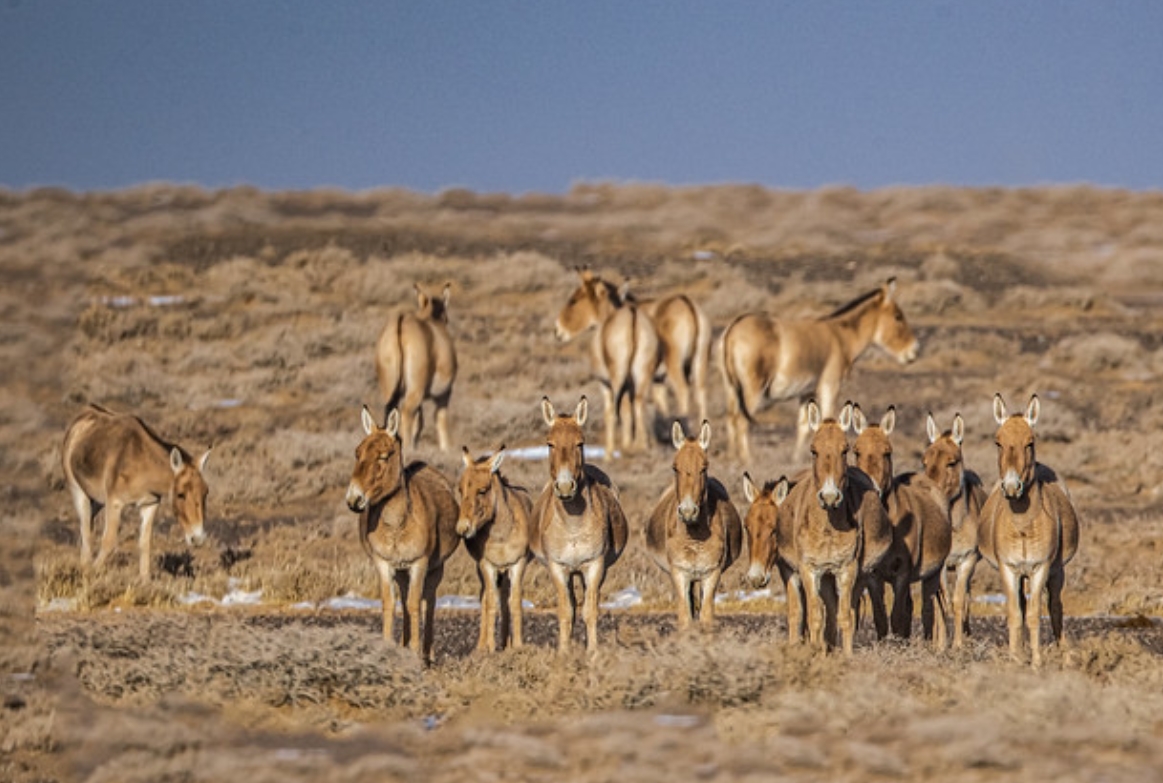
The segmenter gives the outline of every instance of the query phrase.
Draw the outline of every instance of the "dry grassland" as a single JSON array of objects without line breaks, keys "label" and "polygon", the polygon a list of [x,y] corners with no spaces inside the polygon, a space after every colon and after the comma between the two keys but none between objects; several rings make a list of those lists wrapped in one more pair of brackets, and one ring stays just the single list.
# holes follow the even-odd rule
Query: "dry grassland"
[{"label": "dry grassland", "polygon": [[[869,779],[1149,779],[1163,764],[1163,459],[1155,444],[1163,424],[1163,195],[1086,188],[771,191],[749,186],[679,189],[641,185],[583,184],[561,197],[448,191],[432,197],[401,191],[271,193],[158,185],[105,194],[0,192],[0,310],[4,315],[0,466],[8,477],[0,563],[1,778],[16,780],[153,780],[578,779]],[[671,448],[661,439],[650,452],[611,463],[632,527],[631,542],[602,593],[637,588],[641,606],[603,614],[599,657],[553,655],[552,585],[539,565],[529,571],[530,647],[493,656],[472,656],[477,613],[450,609],[437,614],[436,665],[428,670],[380,641],[376,613],[290,608],[342,595],[377,596],[377,583],[343,499],[364,402],[379,405],[370,351],[389,312],[413,305],[413,284],[452,284],[451,325],[461,364],[450,413],[454,452],[441,454],[428,428],[415,454],[455,477],[462,443],[473,451],[541,444],[540,396],[570,408],[583,392],[591,398],[590,440],[597,441],[602,413],[584,342],[555,345],[551,323],[584,263],[652,295],[684,290],[705,308],[718,334],[734,315],[756,308],[789,315],[821,314],[895,275],[902,305],[922,341],[921,359],[906,368],[870,352],[842,390],[872,415],[897,405],[897,470],[917,468],[929,410],[944,427],[959,410],[967,420],[966,462],[991,482],[996,472],[990,399],[999,390],[1014,408],[1036,391],[1043,401],[1038,455],[1068,481],[1085,524],[1079,556],[1067,567],[1066,608],[1072,644],[1035,672],[1006,658],[998,606],[978,602],[970,647],[937,655],[919,643],[879,643],[863,628],[852,661],[786,645],[781,600],[724,601],[716,636],[675,637],[667,584],[643,548],[644,519],[670,476]],[[78,565],[78,532],[57,461],[66,422],[88,400],[136,413],[193,451],[211,444],[208,546],[186,549],[167,509],[155,529],[158,575],[147,585],[135,580],[135,526],[128,520],[110,570],[88,575]],[[752,436],[757,479],[790,473],[795,409],[787,403],[763,412]],[[744,512],[740,466],[724,454],[723,390],[712,367],[712,468]],[[262,591],[262,609],[213,609],[181,602],[190,592],[220,598],[231,590]],[[463,548],[450,559],[441,595],[475,595],[474,567]],[[544,463],[507,459],[505,474],[535,490],[546,480]],[[973,585],[978,596],[999,592],[995,573],[983,564]],[[742,591],[744,567],[734,566],[721,589]]]}]

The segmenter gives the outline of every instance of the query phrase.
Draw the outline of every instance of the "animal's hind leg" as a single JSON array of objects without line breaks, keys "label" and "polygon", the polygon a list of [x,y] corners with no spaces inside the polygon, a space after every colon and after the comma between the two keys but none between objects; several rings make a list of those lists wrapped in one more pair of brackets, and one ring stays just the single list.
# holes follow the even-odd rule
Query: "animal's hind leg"
[{"label": "animal's hind leg", "polygon": [[1067,640],[1064,634],[1064,625],[1063,606],[1061,596],[1065,579],[1065,572],[1062,566],[1052,568],[1047,581],[1048,607],[1054,641],[1064,648],[1067,644]]},{"label": "animal's hind leg", "polygon": [[602,392],[604,407],[604,418],[603,423],[604,433],[605,461],[613,460],[615,454],[618,411],[615,404],[615,396],[610,386],[602,384]]},{"label": "animal's hind leg", "polygon": [[88,567],[92,559],[92,527],[96,509],[95,504],[78,484],[69,479],[68,486],[73,505],[80,523],[81,555],[81,562],[83,566]]},{"label": "animal's hind leg", "polygon": [[966,558],[956,567],[956,579],[953,591],[952,601],[953,609],[953,647],[958,648],[963,645],[965,636],[970,635],[970,585],[976,562],[971,558]]},{"label": "animal's hind leg", "polygon": [[160,503],[154,503],[140,508],[141,524],[139,536],[139,570],[140,578],[144,581],[148,581],[150,577],[151,557],[151,544],[153,523],[159,508]]},{"label": "animal's hind leg", "polygon": [[449,415],[450,393],[435,399],[435,422],[437,433],[439,450],[443,451],[448,451],[450,442],[449,431]]},{"label": "animal's hind leg", "polygon": [[922,625],[925,638],[931,639],[936,650],[944,650],[947,644],[946,597],[944,569],[942,565],[937,571],[922,582]]},{"label": "animal's hind leg", "polygon": [[101,568],[116,549],[121,515],[125,504],[111,498],[105,508],[105,524],[99,551],[94,562],[94,568]]},{"label": "animal's hind leg", "polygon": [[874,626],[878,640],[882,640],[889,634],[889,622],[885,600],[884,584],[882,580],[872,574],[863,578],[869,595],[870,607]]},{"label": "animal's hind leg", "polygon": [[444,567],[443,562],[427,571],[427,560],[424,560],[426,572],[424,576],[422,601],[423,605],[423,631],[422,660],[427,664],[432,662],[433,658],[434,632],[434,619],[436,604],[436,591],[443,577]]}]

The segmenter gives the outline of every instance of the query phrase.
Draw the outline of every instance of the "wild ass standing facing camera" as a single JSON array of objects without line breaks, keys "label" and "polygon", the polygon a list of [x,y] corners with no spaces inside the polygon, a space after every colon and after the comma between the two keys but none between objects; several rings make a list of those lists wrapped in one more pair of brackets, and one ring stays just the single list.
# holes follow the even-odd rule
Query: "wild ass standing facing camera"
[{"label": "wild ass standing facing camera", "polygon": [[731,452],[745,463],[750,463],[749,425],[766,401],[800,398],[801,407],[797,421],[796,458],[801,457],[810,432],[805,410],[809,399],[816,398],[823,418],[835,416],[841,383],[861,354],[871,345],[879,346],[903,364],[914,361],[920,346],[895,299],[895,279],[890,279],[883,285],[855,299],[826,316],[818,319],[779,319],[769,314],[751,313],[737,317],[723,333],[721,362],[728,404],[728,438]]},{"label": "wild ass standing facing camera", "polygon": [[[790,509],[784,504],[792,485],[784,475],[774,482],[765,482],[761,488],[753,482],[749,473],[745,472],[743,477],[744,493],[750,505],[743,521],[748,543],[749,566],[746,577],[749,584],[756,589],[764,588],[769,584],[772,569],[777,567],[785,590],[789,642],[801,642],[805,635],[803,586],[794,562],[795,554],[793,527],[795,521]],[[836,607],[835,590],[825,585],[826,614],[834,627]],[[828,638],[835,637],[835,628],[829,627],[824,635]]]},{"label": "wild ass standing facing camera", "polygon": [[532,551],[548,570],[557,592],[558,651],[569,648],[576,607],[571,581],[575,573],[582,577],[584,593],[582,614],[586,629],[586,648],[591,652],[596,650],[600,592],[607,570],[620,557],[628,537],[628,525],[615,491],[606,473],[585,463],[583,426],[587,415],[587,400],[583,395],[573,415],[556,415],[548,398],[542,399],[542,414],[548,427],[549,465],[550,479],[537,500],[534,510],[534,531],[531,541]]},{"label": "wild ass standing facing camera", "polygon": [[566,341],[596,325],[591,352],[592,369],[603,387],[605,460],[612,460],[615,450],[615,437],[620,421],[622,448],[628,451],[632,448],[644,449],[648,442],[648,426],[645,414],[645,397],[653,382],[661,360],[662,348],[653,320],[635,303],[624,300],[615,286],[585,270],[579,270],[581,285],[574,291],[554,322],[557,340]]},{"label": "wild ass standing facing camera", "polygon": [[529,541],[532,524],[532,503],[529,493],[523,488],[511,485],[499,471],[506,452],[503,444],[494,454],[474,460],[466,447],[463,452],[464,469],[459,480],[460,508],[456,531],[464,540],[469,553],[476,563],[481,586],[481,622],[477,650],[491,652],[497,649],[495,625],[500,612],[500,645],[516,648],[523,646],[523,627],[522,586],[526,567],[531,557]]},{"label": "wild ass standing facing camera", "polygon": [[1061,595],[1065,579],[1064,567],[1076,553],[1079,539],[1079,520],[1066,488],[1052,469],[1036,461],[1034,428],[1040,412],[1038,396],[1032,395],[1025,413],[1007,416],[1004,402],[998,393],[993,402],[994,417],[999,426],[997,434],[999,481],[988,497],[981,513],[978,546],[982,556],[999,570],[1006,600],[1010,653],[1017,659],[1021,653],[1023,620],[1028,632],[1033,666],[1041,665],[1040,622],[1043,592],[1047,596],[1052,632],[1056,643],[1063,639],[1063,611]]},{"label": "wild ass standing facing camera", "polygon": [[964,437],[964,422],[960,414],[955,415],[951,429],[941,433],[930,412],[926,422],[929,445],[922,456],[926,475],[944,494],[947,500],[952,533],[951,548],[945,563],[946,570],[956,572],[952,593],[953,625],[953,646],[957,648],[963,645],[965,635],[969,633],[970,596],[970,583],[980,555],[977,548],[980,511],[986,499],[986,493],[977,474],[964,468],[962,445]]},{"label": "wild ass standing facing camera", "polygon": [[138,417],[115,413],[92,403],[72,421],[67,430],[61,450],[62,466],[67,487],[80,522],[82,567],[89,567],[92,556],[92,522],[100,508],[104,507],[105,525],[99,551],[92,566],[101,569],[116,548],[122,512],[128,506],[136,505],[140,512],[139,555],[139,574],[142,580],[150,579],[152,527],[161,501],[167,495],[171,497],[175,517],[183,531],[187,544],[198,545],[204,541],[205,502],[208,488],[203,475],[210,449],[195,460],[183,449],[162,439]]},{"label": "wild ass standing facing camera", "polygon": [[[383,637],[394,644],[394,618],[397,593],[403,606],[403,628],[400,645],[409,647],[426,662],[431,661],[436,590],[443,577],[444,563],[460,542],[457,532],[458,507],[452,485],[439,471],[419,461],[404,466],[399,429],[401,416],[395,408],[389,412],[384,427],[378,427],[366,405],[360,414],[365,436],[356,450],[356,462],[346,494],[346,503],[351,510],[360,513],[360,540],[380,576],[383,607]],[[424,613],[423,634],[421,638],[421,609]]]},{"label": "wild ass standing facing camera", "polygon": [[867,581],[871,595],[874,618],[879,638],[886,636],[890,624],[885,614],[884,583],[891,584],[893,593],[891,628],[893,634],[902,638],[911,637],[913,609],[910,584],[921,582],[922,602],[922,624],[925,636],[939,651],[947,645],[946,599],[944,581],[945,562],[950,550],[952,534],[946,498],[940,489],[923,474],[907,473],[894,476],[891,435],[895,427],[895,408],[890,406],[878,424],[870,423],[857,406],[853,412],[853,423],[857,437],[853,445],[856,464],[875,484],[892,524],[892,546]]},{"label": "wild ass standing facing camera", "polygon": [[853,405],[846,404],[835,419],[823,417],[815,401],[810,401],[806,410],[809,427],[814,434],[811,442],[812,464],[809,474],[791,489],[785,501],[792,516],[791,542],[778,553],[798,572],[803,587],[809,639],[814,646],[823,648],[827,610],[822,591],[824,578],[829,575],[836,581],[836,621],[845,655],[853,652],[856,588],[861,575],[876,567],[890,547],[892,539],[891,525],[874,485],[863,472],[847,465],[848,444],[846,434],[851,425]]},{"label": "wild ass standing facing camera", "polygon": [[448,408],[457,371],[456,354],[448,328],[448,305],[450,297],[450,285],[446,284],[440,298],[433,298],[415,284],[418,305],[415,312],[402,312],[391,315],[384,327],[376,345],[376,371],[381,392],[386,401],[386,409],[399,409],[401,440],[406,451],[414,448],[423,428],[422,402],[430,398],[435,405],[435,418],[439,449],[445,452],[449,447]]},{"label": "wild ass standing facing camera", "polygon": [[675,593],[679,630],[688,629],[697,611],[700,625],[708,630],[713,625],[715,592],[722,574],[740,555],[742,543],[742,530],[739,516],[722,484],[708,473],[708,451],[711,434],[710,423],[703,421],[697,438],[687,438],[681,424],[676,420],[672,427],[672,440],[677,452],[674,459],[674,478],[657,503],[647,523],[646,545],[654,560],[671,578]]}]

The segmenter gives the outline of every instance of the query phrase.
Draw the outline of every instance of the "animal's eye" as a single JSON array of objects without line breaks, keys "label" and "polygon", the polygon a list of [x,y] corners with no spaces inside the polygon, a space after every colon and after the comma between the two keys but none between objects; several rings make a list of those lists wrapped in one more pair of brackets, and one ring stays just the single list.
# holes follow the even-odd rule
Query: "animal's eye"
[{"label": "animal's eye", "polygon": [[388,453],[383,453],[378,456],[378,461],[385,462],[389,460],[391,455]]},{"label": "animal's eye", "polygon": [[487,488],[482,488],[477,491],[477,495],[482,497],[486,495],[488,492],[488,488],[486,487]]},{"label": "animal's eye", "polygon": [[186,497],[186,493],[184,492],[178,492],[176,496],[178,500],[184,500]]}]

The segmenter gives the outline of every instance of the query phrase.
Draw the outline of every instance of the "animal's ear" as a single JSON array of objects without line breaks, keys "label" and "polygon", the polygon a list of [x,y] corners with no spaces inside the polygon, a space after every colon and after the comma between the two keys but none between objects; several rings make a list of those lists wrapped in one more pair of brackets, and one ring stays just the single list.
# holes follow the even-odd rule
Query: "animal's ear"
[{"label": "animal's ear", "polygon": [[384,428],[388,435],[394,438],[397,436],[399,429],[399,421],[400,417],[398,409],[393,408],[388,412]]},{"label": "animal's ear", "polygon": [[175,446],[170,450],[170,465],[173,472],[175,474],[179,473],[182,469],[184,462],[181,451]]},{"label": "animal's ear", "polygon": [[1038,396],[1034,393],[1029,401],[1025,417],[1027,422],[1032,429],[1035,426],[1040,412],[1040,402]]},{"label": "animal's ear", "polygon": [[671,433],[673,446],[676,450],[681,449],[686,440],[686,436],[680,421],[675,420],[672,425],[672,429]]},{"label": "animal's ear", "polygon": [[430,300],[427,294],[422,289],[418,283],[414,283],[414,289],[417,295],[418,308],[423,309],[427,306]]},{"label": "animal's ear", "polygon": [[897,286],[896,278],[895,276],[890,278],[883,284],[882,289],[885,301],[891,301],[895,295]]},{"label": "animal's ear", "polygon": [[853,404],[850,402],[846,402],[839,414],[837,421],[841,429],[846,432],[851,428],[853,413]]},{"label": "animal's ear", "polygon": [[462,460],[464,467],[468,468],[472,466],[473,462],[472,458],[467,446],[462,446]]},{"label": "animal's ear", "polygon": [[579,426],[583,426],[586,420],[588,411],[588,399],[583,395],[580,399],[575,412],[575,418]]},{"label": "animal's ear", "polygon": [[995,393],[995,396],[993,400],[993,414],[996,422],[999,426],[1004,423],[1007,417],[1006,409],[1004,401],[999,393]]},{"label": "animal's ear", "polygon": [[198,468],[199,472],[205,471],[205,467],[213,447],[211,446],[202,454],[198,461]]},{"label": "animal's ear", "polygon": [[811,400],[807,403],[806,410],[806,416],[808,425],[812,432],[818,431],[821,421],[821,412],[815,400]]},{"label": "animal's ear", "polygon": [[777,505],[781,504],[785,501],[790,490],[790,484],[786,476],[781,476],[776,485],[773,494],[776,501]]},{"label": "animal's ear", "polygon": [[708,451],[711,439],[711,429],[709,421],[704,419],[701,425],[699,435],[698,442],[703,451]]},{"label": "animal's ear", "polygon": [[890,406],[882,417],[880,425],[886,435],[891,435],[891,434],[895,428],[896,417],[895,406]]},{"label": "animal's ear", "polygon": [[953,421],[951,434],[954,441],[958,446],[962,445],[964,439],[965,429],[964,420],[959,412],[955,416]]},{"label": "animal's ear", "polygon": [[754,484],[748,472],[744,472],[743,477],[743,482],[744,494],[749,503],[754,503],[759,494],[759,490]]},{"label": "animal's ear", "polygon": [[451,291],[451,282],[446,282],[442,291],[442,298],[444,306],[447,307],[450,301]]},{"label": "animal's ear", "polygon": [[858,435],[862,434],[869,424],[859,405],[854,405],[852,409],[852,425],[855,432]]},{"label": "animal's ear", "polygon": [[362,426],[366,435],[370,435],[375,429],[376,425],[371,413],[366,404],[362,407],[361,414],[361,420]]},{"label": "animal's ear", "polygon": [[505,457],[505,446],[503,443],[493,456],[490,463],[490,472],[494,474],[498,473]]},{"label": "animal's ear", "polygon": [[932,414],[933,413],[929,412],[926,421],[926,430],[928,439],[930,444],[934,443],[938,438],[940,434]]},{"label": "animal's ear", "polygon": [[588,283],[592,281],[593,275],[588,266],[575,267],[580,278],[584,283]]},{"label": "animal's ear", "polygon": [[555,412],[551,402],[547,396],[544,396],[541,402],[541,408],[543,419],[547,426],[552,427],[556,419]]}]

